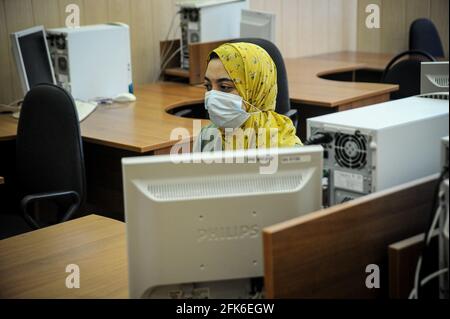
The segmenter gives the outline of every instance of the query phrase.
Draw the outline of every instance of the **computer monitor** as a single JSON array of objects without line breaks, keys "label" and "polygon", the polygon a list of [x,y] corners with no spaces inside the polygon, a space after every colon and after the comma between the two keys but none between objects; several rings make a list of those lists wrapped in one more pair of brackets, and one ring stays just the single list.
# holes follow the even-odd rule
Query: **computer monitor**
[{"label": "computer monitor", "polygon": [[24,95],[32,88],[38,84],[43,83],[47,83],[56,84],[53,68],[46,38],[46,33],[43,26],[38,26],[17,32],[11,34],[11,39],[13,54],[21,83],[21,84]]},{"label": "computer monitor", "polygon": [[322,202],[322,182],[323,150],[320,145],[285,149],[216,152],[129,158],[122,159],[129,265],[129,286],[131,298],[151,297],[166,298],[195,294],[195,287],[202,287],[202,298],[246,297],[230,293],[225,287],[241,280],[248,282],[248,278],[261,278],[263,274],[263,249],[261,233],[264,227],[288,220],[320,209]]},{"label": "computer monitor", "polygon": [[445,92],[449,92],[449,65],[448,61],[444,62],[421,62],[421,94],[436,93]]},{"label": "computer monitor", "polygon": [[241,15],[240,34],[241,38],[262,38],[275,43],[275,14],[271,13],[264,12],[252,10],[243,9]]}]

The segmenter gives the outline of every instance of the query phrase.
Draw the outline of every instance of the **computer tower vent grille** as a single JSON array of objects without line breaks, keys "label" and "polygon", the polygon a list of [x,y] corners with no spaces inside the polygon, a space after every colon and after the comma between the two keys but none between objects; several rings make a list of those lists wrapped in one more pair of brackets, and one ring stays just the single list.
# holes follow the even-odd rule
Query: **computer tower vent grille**
[{"label": "computer tower vent grille", "polygon": [[447,93],[429,93],[431,94],[427,94],[419,96],[419,97],[423,98],[439,100],[449,100],[449,94]]},{"label": "computer tower vent grille", "polygon": [[367,163],[367,142],[366,138],[362,135],[358,133],[354,135],[345,134],[337,133],[335,137],[335,159],[338,164],[342,167],[352,169],[361,169],[365,167]]},{"label": "computer tower vent grille", "polygon": [[149,184],[147,188],[150,195],[159,200],[167,201],[174,200],[189,200],[233,196],[258,195],[260,194],[293,192],[303,185],[304,176],[299,174],[293,175],[269,175],[254,177],[244,175],[238,176],[226,176],[203,178],[185,183],[176,183],[178,182],[159,184],[161,183]]},{"label": "computer tower vent grille", "polygon": [[428,79],[436,86],[443,88],[448,88],[449,86],[449,79],[447,74],[447,76],[443,75],[439,76],[427,76]]}]

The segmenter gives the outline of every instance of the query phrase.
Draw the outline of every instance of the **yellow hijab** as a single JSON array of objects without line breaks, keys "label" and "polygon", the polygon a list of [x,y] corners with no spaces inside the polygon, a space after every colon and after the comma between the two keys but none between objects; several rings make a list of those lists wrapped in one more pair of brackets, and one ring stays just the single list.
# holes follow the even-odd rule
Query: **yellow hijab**
[{"label": "yellow hijab", "polygon": [[[256,45],[249,43],[228,43],[222,45],[214,50],[223,64],[228,74],[233,81],[240,96],[243,98],[246,110],[250,115],[249,119],[240,127],[245,133],[247,129],[254,129],[256,133],[256,140],[251,144],[256,146],[266,143],[267,147],[271,146],[280,147],[289,147],[302,144],[300,140],[296,135],[296,129],[289,118],[275,112],[276,99],[277,95],[277,72],[275,64],[269,54],[262,48]],[[266,128],[264,141],[257,141],[264,136],[257,133],[260,128]],[[237,147],[233,141],[233,146],[229,145],[229,141],[224,141],[225,148],[228,149],[226,144],[234,149]],[[249,148],[248,138],[244,140],[244,149]],[[278,134],[274,134],[272,129],[278,129]]]}]

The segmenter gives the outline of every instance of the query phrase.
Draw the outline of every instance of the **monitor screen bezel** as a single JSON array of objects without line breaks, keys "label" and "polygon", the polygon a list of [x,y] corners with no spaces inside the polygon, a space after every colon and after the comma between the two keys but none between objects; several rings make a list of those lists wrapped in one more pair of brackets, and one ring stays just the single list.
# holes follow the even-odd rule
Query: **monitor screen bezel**
[{"label": "monitor screen bezel", "polygon": [[40,25],[42,26],[37,26],[16,32],[11,34],[13,43],[12,42],[13,51],[16,61],[17,70],[21,79],[22,89],[24,96],[30,89],[27,71],[26,71],[21,50],[20,45],[19,39],[25,36],[36,33],[42,33],[45,40],[45,47],[47,52],[47,56],[50,68],[52,80],[54,85],[56,85],[56,80],[53,65],[51,58],[48,44],[47,40],[47,35],[44,26]]}]

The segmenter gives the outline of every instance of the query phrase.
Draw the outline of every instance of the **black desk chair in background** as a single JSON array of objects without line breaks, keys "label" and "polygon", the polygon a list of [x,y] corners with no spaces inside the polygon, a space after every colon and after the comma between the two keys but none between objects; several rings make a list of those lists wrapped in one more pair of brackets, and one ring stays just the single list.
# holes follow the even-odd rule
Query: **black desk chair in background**
[{"label": "black desk chair in background", "polygon": [[[0,219],[0,238],[4,238],[57,223],[69,220],[85,201],[85,172],[82,143],[78,118],[73,98],[64,90],[51,84],[41,84],[30,90],[24,100],[18,125],[16,145],[17,192],[20,203],[20,212],[1,214]],[[55,214],[47,214],[47,207]]]},{"label": "black desk chair in background", "polygon": [[290,118],[296,128],[298,125],[298,110],[294,109],[291,109],[291,105],[289,96],[288,81],[287,74],[283,58],[281,53],[277,47],[270,41],[264,39],[258,38],[241,38],[239,39],[231,40],[230,43],[243,42],[251,43],[259,46],[266,50],[273,60],[276,66],[277,70],[277,78],[278,92],[276,102],[276,112],[280,114],[284,115]]},{"label": "black desk chair in background", "polygon": [[399,84],[399,91],[395,92],[391,94],[391,100],[400,99],[420,94],[421,61],[435,61],[435,59],[428,53],[420,51],[406,51],[399,54],[392,59],[384,70],[381,81],[384,83],[395,84]]},{"label": "black desk chair in background", "polygon": [[411,25],[409,33],[409,51],[422,51],[427,53],[431,55],[436,58],[444,57],[444,52],[441,40],[438,31],[432,21],[428,19],[423,18],[415,20]]}]

